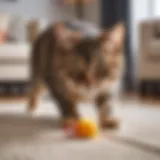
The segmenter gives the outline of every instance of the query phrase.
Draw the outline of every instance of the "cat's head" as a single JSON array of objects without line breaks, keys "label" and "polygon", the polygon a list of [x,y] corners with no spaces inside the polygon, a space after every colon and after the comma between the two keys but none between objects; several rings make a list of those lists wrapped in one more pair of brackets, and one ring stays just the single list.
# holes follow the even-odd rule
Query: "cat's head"
[{"label": "cat's head", "polygon": [[125,29],[123,23],[118,23],[120,24],[115,25],[112,29],[106,32],[104,32],[99,36],[95,38],[83,38],[76,46],[75,53],[78,53],[79,57],[80,64],[83,65],[83,69],[87,72],[86,75],[92,76],[88,78],[90,79],[95,78],[103,79],[105,77],[114,78],[112,79],[117,78],[118,74],[122,71],[123,63],[123,49],[124,45]]},{"label": "cat's head", "polygon": [[97,78],[102,79],[106,77],[115,78],[122,69],[123,63],[123,49],[125,33],[125,29],[124,24],[120,23],[116,25],[111,29],[100,34],[99,36],[90,38],[83,37],[82,35],[77,32],[71,31],[62,25],[57,26],[56,34],[57,34],[58,39],[60,46],[66,50],[70,50],[70,52],[74,54],[77,58],[74,66],[77,74],[77,75],[74,76],[84,81],[88,79],[89,81]]}]

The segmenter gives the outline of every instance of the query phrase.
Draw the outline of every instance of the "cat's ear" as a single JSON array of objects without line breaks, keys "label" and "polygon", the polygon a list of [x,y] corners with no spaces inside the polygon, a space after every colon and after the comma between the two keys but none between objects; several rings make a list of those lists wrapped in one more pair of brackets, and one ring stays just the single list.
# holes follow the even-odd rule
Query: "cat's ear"
[{"label": "cat's ear", "polygon": [[100,36],[100,41],[103,41],[101,42],[105,41],[104,42],[107,41],[107,40],[109,36],[109,32],[108,31],[104,31]]},{"label": "cat's ear", "polygon": [[119,23],[116,25],[111,29],[109,34],[108,35],[108,39],[112,42],[115,47],[121,47],[123,45],[125,36],[125,27],[123,23]]},{"label": "cat's ear", "polygon": [[117,46],[121,46],[123,44],[125,36],[125,28],[123,23],[119,23],[117,24],[111,29],[102,33],[100,37],[100,40],[104,42],[110,42],[113,44],[111,45]]}]

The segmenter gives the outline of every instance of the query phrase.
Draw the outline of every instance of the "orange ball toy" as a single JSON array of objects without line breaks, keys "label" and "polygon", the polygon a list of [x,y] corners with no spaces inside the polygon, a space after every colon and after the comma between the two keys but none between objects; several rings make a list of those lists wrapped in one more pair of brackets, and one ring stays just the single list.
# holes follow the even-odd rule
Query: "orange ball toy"
[{"label": "orange ball toy", "polygon": [[96,123],[93,122],[89,120],[83,119],[82,119],[78,121],[76,125],[75,133],[76,137],[83,138],[93,138],[97,136],[98,134],[98,128],[96,124]]},{"label": "orange ball toy", "polygon": [[77,121],[68,125],[66,131],[67,131],[66,133],[70,136],[68,137],[80,138],[84,138],[82,139],[89,138],[95,138],[98,134],[98,127],[95,122],[85,119],[81,119]]}]

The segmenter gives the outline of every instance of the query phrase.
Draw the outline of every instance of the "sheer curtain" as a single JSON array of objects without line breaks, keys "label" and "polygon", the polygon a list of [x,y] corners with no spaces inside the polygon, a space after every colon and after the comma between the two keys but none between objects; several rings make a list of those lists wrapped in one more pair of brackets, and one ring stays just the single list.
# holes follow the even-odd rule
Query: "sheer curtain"
[{"label": "sheer curtain", "polygon": [[151,6],[151,10],[152,16],[156,18],[160,18],[160,0],[150,0],[151,2],[149,3],[153,4]]}]

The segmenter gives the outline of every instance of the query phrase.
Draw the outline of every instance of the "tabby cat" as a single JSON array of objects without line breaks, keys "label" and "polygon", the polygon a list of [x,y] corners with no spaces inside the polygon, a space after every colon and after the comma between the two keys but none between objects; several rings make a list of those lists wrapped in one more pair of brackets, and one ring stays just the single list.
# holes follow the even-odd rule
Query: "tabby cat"
[{"label": "tabby cat", "polygon": [[101,127],[114,127],[118,124],[116,120],[111,116],[111,107],[109,103],[112,96],[114,96],[113,89],[116,84],[120,81],[124,68],[124,63],[123,46],[124,36],[125,32],[123,24],[120,23],[116,25],[108,31],[102,32],[96,36],[84,36],[83,33],[76,30],[68,26],[64,23],[58,23],[52,26],[51,26],[40,35],[38,36],[33,45],[32,56],[32,76],[31,93],[29,97],[29,103],[28,110],[31,111],[35,109],[37,100],[38,92],[40,86],[42,82],[45,83],[48,89],[52,96],[56,99],[58,107],[62,115],[63,119],[79,118],[76,108],[77,103],[82,100],[90,99],[94,101],[97,107],[99,115],[99,120]]}]

